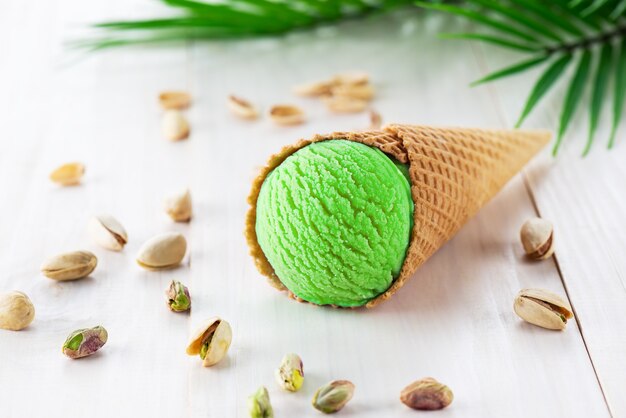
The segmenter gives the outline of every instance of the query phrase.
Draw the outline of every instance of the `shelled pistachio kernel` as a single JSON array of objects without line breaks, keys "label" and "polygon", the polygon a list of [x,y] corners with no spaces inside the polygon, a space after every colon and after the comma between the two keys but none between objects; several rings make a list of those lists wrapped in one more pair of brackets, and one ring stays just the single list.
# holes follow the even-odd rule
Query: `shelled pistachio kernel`
[{"label": "shelled pistachio kernel", "polygon": [[304,381],[303,363],[300,357],[297,354],[292,353],[284,355],[279,367],[275,372],[275,378],[279,385],[285,390],[293,392],[297,391],[301,388]]},{"label": "shelled pistachio kernel", "polygon": [[119,221],[118,221],[112,216],[102,214],[104,215],[98,215],[91,218],[88,225],[88,232],[92,241],[104,248],[115,251],[121,251],[128,241],[128,236],[126,231]]},{"label": "shelled pistachio kernel", "polygon": [[97,265],[97,257],[92,253],[88,251],[75,251],[57,255],[48,259],[42,264],[41,269],[42,273],[48,278],[60,281],[76,280],[86,277],[93,272]]},{"label": "shelled pistachio kernel", "polygon": [[0,329],[3,329],[16,331],[24,329],[33,321],[35,314],[35,308],[31,301],[25,293],[18,291],[11,291],[0,293]]},{"label": "shelled pistachio kernel", "polygon": [[248,408],[249,414],[251,418],[273,418],[274,416],[269,396],[267,389],[262,385],[255,393],[248,398]]},{"label": "shelled pistachio kernel", "polygon": [[67,163],[60,166],[50,173],[50,177],[51,181],[64,186],[71,186],[79,184],[85,172],[85,167],[82,163],[76,162],[70,162],[72,163]]},{"label": "shelled pistachio kernel", "polygon": [[179,141],[188,138],[190,131],[189,123],[181,111],[174,109],[164,111],[162,122],[162,127],[163,135],[168,139],[172,141]]},{"label": "shelled pistachio kernel", "polygon": [[97,327],[76,330],[69,335],[63,345],[62,352],[68,357],[74,359],[80,358],[92,355],[102,347],[107,342],[108,334],[105,328],[101,326],[95,326]]},{"label": "shelled pistachio kernel", "polygon": [[453,392],[445,385],[432,378],[429,377],[421,379],[410,384],[401,391],[400,399],[404,404],[413,409],[420,410],[437,410],[442,409],[450,405],[453,400]]},{"label": "shelled pistachio kernel", "polygon": [[520,231],[520,236],[525,252],[529,258],[536,259],[544,259],[548,258],[553,254],[554,250],[553,227],[552,223],[541,218],[532,218],[524,223]]},{"label": "shelled pistachio kernel", "polygon": [[182,91],[165,91],[159,94],[159,102],[161,106],[164,110],[175,109],[180,110],[185,109],[189,107],[191,103],[191,96],[189,93]]},{"label": "shelled pistachio kernel", "polygon": [[566,328],[567,320],[574,316],[570,304],[559,296],[549,291],[542,289],[522,289],[514,300],[514,310],[519,317],[527,322],[543,328],[555,330],[562,330]]},{"label": "shelled pistachio kernel", "polygon": [[190,192],[187,188],[186,190],[178,194],[166,199],[165,205],[166,211],[170,218],[176,222],[190,222],[192,215],[192,201]]},{"label": "shelled pistachio kernel", "polygon": [[259,113],[256,107],[251,103],[249,101],[237,96],[231,95],[228,98],[228,106],[232,113],[237,116],[244,119],[255,119],[259,117]]},{"label": "shelled pistachio kernel", "polygon": [[157,235],[145,242],[139,250],[137,258],[137,262],[140,266],[151,270],[155,270],[171,268],[179,264],[184,257],[187,247],[187,243],[185,237],[179,233],[170,232]]},{"label": "shelled pistachio kernel", "polygon": [[190,294],[187,287],[182,284],[181,282],[172,280],[166,292],[167,300],[167,305],[169,309],[175,312],[184,312],[190,310],[191,306],[191,299]]},{"label": "shelled pistachio kernel", "polygon": [[194,336],[191,340],[186,350],[187,354],[192,356],[199,355],[202,360],[203,366],[208,367],[215,365],[219,362],[226,356],[232,340],[232,331],[228,322],[218,317],[214,317],[209,319],[199,328]]},{"label": "shelled pistachio kernel", "polygon": [[320,388],[316,391],[312,400],[312,404],[314,408],[324,413],[328,414],[337,412],[343,408],[348,402],[352,398],[355,388],[354,384],[346,380],[336,380],[328,383]]}]

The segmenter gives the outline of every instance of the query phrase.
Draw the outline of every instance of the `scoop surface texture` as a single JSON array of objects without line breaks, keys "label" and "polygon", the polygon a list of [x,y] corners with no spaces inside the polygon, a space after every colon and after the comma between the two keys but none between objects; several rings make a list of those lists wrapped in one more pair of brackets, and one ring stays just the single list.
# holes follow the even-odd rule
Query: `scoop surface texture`
[{"label": "scoop surface texture", "polygon": [[291,155],[268,175],[263,184],[257,200],[257,217],[255,226],[259,244],[281,282],[298,297],[319,305],[329,304],[347,307],[363,305],[387,289],[401,269],[409,242],[412,225],[413,203],[407,178],[391,159],[379,150],[359,143],[343,140],[329,140],[308,145]]}]

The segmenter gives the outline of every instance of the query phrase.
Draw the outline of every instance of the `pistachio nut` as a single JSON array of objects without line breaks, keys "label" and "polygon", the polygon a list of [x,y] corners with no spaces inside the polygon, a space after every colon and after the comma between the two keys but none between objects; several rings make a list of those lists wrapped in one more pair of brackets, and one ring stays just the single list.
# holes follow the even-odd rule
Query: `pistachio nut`
[{"label": "pistachio nut", "polygon": [[290,105],[275,105],[270,110],[270,117],[276,124],[281,125],[295,125],[303,123],[305,119],[304,113],[299,107]]},{"label": "pistachio nut", "polygon": [[362,72],[352,72],[348,73],[344,73],[335,75],[332,80],[333,84],[338,85],[365,85],[369,83],[369,74]]},{"label": "pistachio nut", "polygon": [[92,355],[97,351],[107,342],[108,334],[105,328],[101,326],[95,326],[97,327],[76,330],[69,335],[63,344],[62,351],[67,357],[74,359],[80,358]]},{"label": "pistachio nut", "polygon": [[355,113],[360,112],[366,109],[368,105],[368,102],[364,100],[346,96],[332,96],[323,99],[324,102],[329,110],[336,113]]},{"label": "pistachio nut", "polygon": [[169,232],[160,234],[150,239],[144,243],[140,249],[137,257],[137,261],[139,265],[145,268],[154,270],[171,268],[179,264],[184,257],[187,247],[186,238],[180,233]]},{"label": "pistachio nut", "polygon": [[317,390],[314,395],[312,402],[313,407],[322,412],[328,414],[337,412],[343,408],[348,402],[352,398],[355,388],[354,384],[346,380],[336,380],[328,383]]},{"label": "pistachio nut", "polygon": [[159,102],[161,106],[164,110],[175,109],[179,110],[188,108],[191,103],[191,96],[189,93],[182,91],[165,91],[159,94]]},{"label": "pistachio nut", "polygon": [[192,215],[192,201],[190,192],[188,189],[183,192],[167,199],[165,204],[166,212],[174,221],[179,222],[190,222]]},{"label": "pistachio nut", "polygon": [[232,113],[237,116],[244,119],[254,119],[258,118],[259,113],[255,106],[248,101],[244,99],[233,95],[228,96],[228,106]]},{"label": "pistachio nut", "polygon": [[301,359],[297,354],[291,353],[284,356],[279,367],[275,372],[275,376],[278,383],[284,390],[294,392],[299,390],[303,383],[304,379],[303,364]]},{"label": "pistachio nut", "polygon": [[191,340],[186,350],[187,354],[193,356],[198,354],[203,361],[203,366],[208,367],[215,365],[225,357],[232,341],[232,331],[228,322],[218,317],[213,317],[208,320],[199,328],[194,336]]},{"label": "pistachio nut", "polygon": [[191,307],[191,300],[189,292],[187,287],[182,284],[181,282],[172,280],[166,292],[167,300],[167,304],[170,309],[175,312],[181,312],[188,311]]},{"label": "pistachio nut", "polygon": [[522,289],[514,300],[514,310],[519,317],[529,323],[545,328],[555,330],[563,330],[566,326],[567,320],[573,317],[572,309],[569,303],[554,293],[541,289]]},{"label": "pistachio nut", "polygon": [[294,93],[300,96],[313,97],[326,96],[331,94],[331,90],[333,86],[333,81],[319,81],[315,82],[312,82],[295,86],[293,89]]},{"label": "pistachio nut", "polygon": [[413,409],[420,410],[437,410],[442,409],[450,405],[453,400],[453,393],[447,386],[430,377],[427,377],[414,382],[404,388],[401,392],[400,399],[404,404]]},{"label": "pistachio nut", "polygon": [[274,416],[272,407],[270,401],[269,395],[267,389],[262,385],[255,393],[248,398],[248,408],[249,414],[251,418],[273,418]]},{"label": "pistachio nut", "polygon": [[122,225],[113,217],[109,215],[97,215],[90,219],[88,226],[88,232],[93,242],[107,249],[115,251],[121,251],[124,247],[128,240],[128,236],[126,231]]},{"label": "pistachio nut", "polygon": [[528,257],[535,259],[545,259],[550,257],[554,253],[553,227],[552,223],[541,218],[532,218],[524,223],[520,231],[520,235],[523,247]]},{"label": "pistachio nut", "polygon": [[61,185],[66,186],[78,185],[83,177],[85,171],[85,167],[82,163],[76,162],[70,162],[72,163],[67,163],[60,166],[50,173],[50,179],[54,182]]},{"label": "pistachio nut", "polygon": [[370,101],[374,96],[375,91],[372,85],[366,84],[339,84],[341,85],[334,86],[331,91],[332,96],[337,96],[361,100],[366,101]]},{"label": "pistachio nut", "polygon": [[75,251],[62,254],[52,257],[45,261],[41,267],[42,273],[47,277],[55,280],[64,281],[80,279],[86,277],[93,272],[97,265],[97,257],[92,253],[88,251]]},{"label": "pistachio nut", "polygon": [[0,328],[4,329],[17,331],[27,327],[33,321],[35,314],[34,306],[28,296],[22,292],[18,291],[10,291],[6,292],[0,293]]},{"label": "pistachio nut", "polygon": [[177,141],[185,139],[189,136],[190,130],[189,123],[181,111],[173,109],[164,111],[162,126],[163,135],[168,139],[172,141]]}]

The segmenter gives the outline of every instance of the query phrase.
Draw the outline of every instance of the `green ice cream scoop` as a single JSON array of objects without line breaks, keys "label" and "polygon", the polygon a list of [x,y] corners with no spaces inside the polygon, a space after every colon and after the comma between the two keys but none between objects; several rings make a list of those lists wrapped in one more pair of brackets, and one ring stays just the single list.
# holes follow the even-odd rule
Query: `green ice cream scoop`
[{"label": "green ice cream scoop", "polygon": [[347,307],[363,305],[385,291],[399,273],[405,257],[411,234],[413,206],[406,170],[379,150],[360,143],[343,140],[330,140],[311,144],[295,152],[271,172],[264,181],[257,200],[255,228],[259,245],[281,282],[298,297],[316,304],[329,304]]}]

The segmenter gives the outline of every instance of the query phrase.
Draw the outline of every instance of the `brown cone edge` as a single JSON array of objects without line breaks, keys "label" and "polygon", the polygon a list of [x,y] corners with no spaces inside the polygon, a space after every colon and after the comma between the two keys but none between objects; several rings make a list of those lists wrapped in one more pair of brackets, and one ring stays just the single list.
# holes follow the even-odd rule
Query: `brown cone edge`
[{"label": "brown cone edge", "polygon": [[277,276],[258,243],[255,229],[256,219],[256,204],[261,187],[267,175],[289,156],[301,148],[315,142],[337,139],[344,139],[362,143],[379,149],[402,163],[408,163],[411,182],[411,192],[414,204],[414,222],[407,254],[399,275],[385,292],[368,302],[365,306],[370,308],[391,297],[413,274],[421,265],[445,243],[523,167],[550,139],[550,133],[543,131],[506,130],[491,130],[460,128],[443,128],[394,124],[387,126],[380,131],[358,132],[338,132],[328,135],[319,135],[285,147],[277,154],[271,156],[267,164],[253,182],[248,200],[250,208],[247,214],[245,232],[250,251],[259,272],[268,278],[271,285],[280,290],[288,291],[290,297],[303,302],[287,289]]}]

